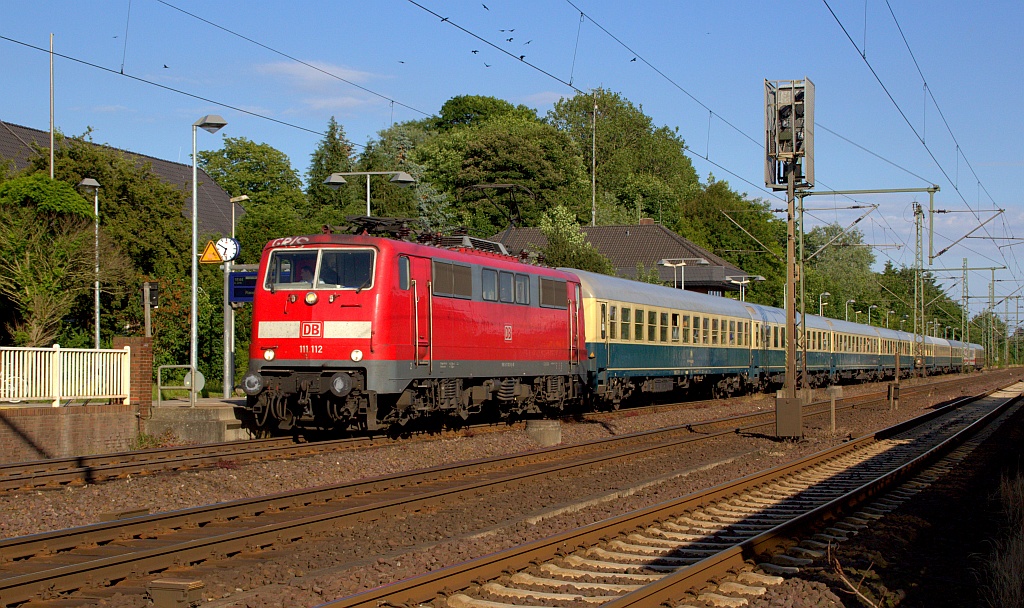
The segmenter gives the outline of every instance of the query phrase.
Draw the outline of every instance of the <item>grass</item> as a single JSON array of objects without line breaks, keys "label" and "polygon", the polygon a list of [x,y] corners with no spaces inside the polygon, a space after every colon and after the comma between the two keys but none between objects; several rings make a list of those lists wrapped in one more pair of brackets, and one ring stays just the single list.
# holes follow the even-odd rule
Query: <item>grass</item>
[{"label": "grass", "polygon": [[993,541],[993,549],[986,562],[984,572],[985,584],[981,591],[986,604],[994,608],[1024,607],[1024,479],[1019,474],[1014,477],[1003,476],[1000,481],[999,498],[1005,520],[1002,536]]}]

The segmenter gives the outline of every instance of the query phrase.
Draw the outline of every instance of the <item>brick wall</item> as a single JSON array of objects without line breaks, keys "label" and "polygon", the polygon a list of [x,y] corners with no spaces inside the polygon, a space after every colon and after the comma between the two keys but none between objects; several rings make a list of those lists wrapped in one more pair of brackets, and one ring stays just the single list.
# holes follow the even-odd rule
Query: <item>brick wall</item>
[{"label": "brick wall", "polygon": [[126,451],[139,430],[135,405],[107,405],[68,406],[56,408],[45,406],[6,408],[0,409],[0,462],[16,462],[90,454]]},{"label": "brick wall", "polygon": [[151,415],[151,411],[153,399],[153,361],[152,338],[140,337],[114,337],[112,346],[116,349],[121,349],[128,345],[131,349],[131,370],[130,403],[135,406],[143,419],[148,419]]}]

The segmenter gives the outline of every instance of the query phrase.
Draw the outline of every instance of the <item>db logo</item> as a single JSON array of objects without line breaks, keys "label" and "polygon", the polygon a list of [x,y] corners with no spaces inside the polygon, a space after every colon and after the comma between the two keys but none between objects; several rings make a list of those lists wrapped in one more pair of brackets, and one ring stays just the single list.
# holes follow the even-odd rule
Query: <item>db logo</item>
[{"label": "db logo", "polygon": [[513,325],[504,325],[504,341],[512,341],[512,331]]},{"label": "db logo", "polygon": [[322,322],[302,322],[300,327],[300,337],[307,338],[305,337],[318,338],[322,337]]}]

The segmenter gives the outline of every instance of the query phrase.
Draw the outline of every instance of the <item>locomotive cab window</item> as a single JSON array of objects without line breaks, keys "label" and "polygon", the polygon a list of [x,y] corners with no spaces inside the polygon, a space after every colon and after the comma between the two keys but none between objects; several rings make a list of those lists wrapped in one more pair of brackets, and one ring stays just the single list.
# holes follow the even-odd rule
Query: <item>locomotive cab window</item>
[{"label": "locomotive cab window", "polygon": [[370,249],[346,249],[328,250],[306,249],[283,249],[272,251],[263,287],[270,290],[281,289],[309,289],[314,287],[322,289],[353,289],[360,290],[372,287],[375,261],[375,251]]}]

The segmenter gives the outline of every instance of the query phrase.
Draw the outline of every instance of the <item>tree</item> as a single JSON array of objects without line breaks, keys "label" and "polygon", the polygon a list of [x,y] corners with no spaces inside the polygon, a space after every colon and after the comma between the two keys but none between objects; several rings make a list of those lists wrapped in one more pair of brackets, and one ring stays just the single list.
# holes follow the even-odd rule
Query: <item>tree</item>
[{"label": "tree", "polygon": [[13,179],[0,184],[0,294],[14,304],[17,315],[6,327],[15,344],[26,346],[45,346],[53,343],[60,332],[62,320],[73,310],[76,297],[91,290],[94,278],[104,281],[119,281],[125,269],[117,253],[106,247],[102,253],[106,262],[101,268],[101,275],[96,274],[92,207],[68,184],[38,174]]},{"label": "tree", "polygon": [[[662,224],[673,225],[680,213],[678,206],[699,187],[698,177],[685,151],[685,143],[675,130],[664,127],[655,127],[651,118],[619,94],[603,89],[597,89],[589,93],[560,100],[547,115],[547,121],[567,135],[588,168],[595,157],[591,150],[596,146],[596,181],[598,191],[612,194],[635,217],[638,204],[642,213],[661,218]],[[597,222],[608,225],[607,218],[598,215]],[[597,120],[594,125],[595,103]]]},{"label": "tree", "polygon": [[309,207],[301,190],[301,181],[286,155],[267,144],[258,144],[247,139],[224,137],[224,148],[214,151],[204,151],[198,153],[200,166],[226,191],[233,196],[247,195],[250,199],[245,206],[246,213],[239,222],[237,236],[241,244],[240,262],[253,263],[259,260],[264,245],[273,238],[319,232],[319,227],[309,215]]},{"label": "tree", "polygon": [[589,191],[585,168],[565,135],[548,125],[513,114],[502,114],[474,126],[452,129],[425,143],[414,155],[414,160],[425,165],[424,177],[441,190],[457,197],[456,221],[468,227],[471,233],[480,236],[490,236],[507,227],[507,210],[495,208],[485,195],[467,188],[474,185],[492,183],[509,183],[528,188],[537,198],[523,200],[520,209],[524,225],[537,225],[544,210],[559,204],[569,208],[578,218],[589,217]]},{"label": "tree", "polygon": [[610,260],[599,252],[587,241],[573,212],[564,206],[557,205],[549,211],[543,214],[540,221],[540,228],[547,239],[547,245],[540,250],[547,265],[555,267],[567,267],[615,276],[615,270]]},{"label": "tree", "polygon": [[438,118],[434,120],[434,128],[440,131],[445,131],[458,128],[479,125],[495,117],[510,114],[522,119],[538,121],[535,111],[523,105],[516,106],[504,100],[487,96],[463,95],[451,98],[442,105]]},{"label": "tree", "polygon": [[316,223],[334,225],[342,222],[345,212],[358,204],[361,199],[358,195],[358,190],[353,188],[334,188],[324,185],[324,181],[334,172],[348,172],[353,170],[351,161],[352,145],[347,139],[343,128],[332,116],[328,124],[327,133],[311,156],[311,162],[306,174],[306,196],[312,218]]}]

